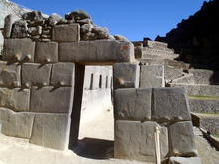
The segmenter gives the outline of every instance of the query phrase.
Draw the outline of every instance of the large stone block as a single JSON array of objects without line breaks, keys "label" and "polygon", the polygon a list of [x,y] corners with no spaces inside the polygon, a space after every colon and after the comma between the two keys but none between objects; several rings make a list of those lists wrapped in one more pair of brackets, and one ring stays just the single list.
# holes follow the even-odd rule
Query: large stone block
[{"label": "large stone block", "polygon": [[138,64],[122,63],[117,63],[113,65],[113,85],[114,89],[121,88],[138,88],[139,86],[140,66]]},{"label": "large stone block", "polygon": [[34,60],[35,42],[34,42],[30,39],[5,39],[4,42],[4,47],[3,60],[12,61],[14,61],[33,62]]},{"label": "large stone block", "polygon": [[97,40],[93,41],[84,41],[78,42],[64,43],[60,43],[59,46],[59,60],[63,62],[78,62],[91,64],[90,63],[96,64],[97,63],[107,64],[111,64],[117,62],[130,62],[134,61],[134,47],[132,43],[128,42],[122,42],[110,40]]},{"label": "large stone block", "polygon": [[22,65],[22,85],[26,85],[28,84],[29,86],[34,85],[41,86],[45,86],[49,85],[50,81],[51,67],[53,66],[50,64],[43,65],[32,63],[26,63]]},{"label": "large stone block", "polygon": [[188,158],[182,157],[170,157],[169,159],[169,163],[167,164],[201,164],[202,163],[200,158],[198,157],[192,157]]},{"label": "large stone block", "polygon": [[[150,121],[142,123],[137,121],[125,121],[117,120],[115,126],[115,135],[114,152],[114,156],[117,158],[124,158],[134,160],[141,160],[150,162],[155,161],[155,139],[154,135],[155,131],[155,127],[160,126],[156,123]],[[162,159],[167,155],[168,151],[168,135],[167,128],[163,127],[160,127],[160,137],[161,153]]]},{"label": "large stone block", "polygon": [[150,120],[151,118],[151,103],[152,89],[139,89],[129,88],[127,89],[118,89],[114,91],[114,107],[115,119],[124,120],[132,120],[141,121]]},{"label": "large stone block", "polygon": [[70,25],[58,25],[54,26],[52,34],[52,39],[53,41],[62,42],[78,42],[80,39],[80,28],[79,24],[72,24]]},{"label": "large stone block", "polygon": [[70,123],[70,116],[67,114],[36,114],[33,125],[33,128],[32,135],[30,140],[30,144],[31,143],[39,145],[56,149],[65,150],[68,148],[69,139]]},{"label": "large stone block", "polygon": [[16,16],[15,16],[11,14],[9,16],[8,14],[5,18],[4,23],[4,29],[3,34],[4,38],[10,38],[11,36],[12,26],[13,24],[16,20],[17,19]]},{"label": "large stone block", "polygon": [[26,89],[20,90],[19,88],[11,89],[4,88],[0,88],[0,107],[6,107],[14,110],[15,111],[28,111],[29,109],[30,89]]},{"label": "large stone block", "polygon": [[140,82],[140,88],[147,88],[160,87],[164,87],[164,67],[161,65],[150,65],[152,66],[141,65],[141,69]]},{"label": "large stone block", "polygon": [[189,121],[183,121],[185,122],[180,122],[170,125],[169,129],[169,133],[170,151],[170,155],[177,156],[186,156],[188,157],[193,156],[197,156],[197,152],[195,144],[193,129],[192,123]]},{"label": "large stone block", "polygon": [[188,106],[188,100],[185,94],[185,93],[184,89],[180,88],[154,88],[153,91],[153,95],[152,99],[153,103],[152,112],[152,119],[157,121],[160,122],[178,121],[187,120],[191,120],[189,104]]},{"label": "large stone block", "polygon": [[19,65],[14,64],[12,65],[7,65],[7,63],[5,62],[0,61],[0,84],[1,86],[12,87],[19,87],[21,82],[20,75],[21,66]]},{"label": "large stone block", "polygon": [[73,87],[62,87],[55,89],[52,88],[54,87],[44,87],[40,89],[38,89],[35,87],[33,87],[32,90],[31,95],[30,110],[31,112],[50,113],[71,113],[72,109],[73,97],[74,92],[72,91],[74,90]]},{"label": "large stone block", "polygon": [[58,43],[54,42],[38,42],[36,43],[35,62],[42,63],[58,62]]},{"label": "large stone block", "polygon": [[51,84],[54,85],[61,85],[74,86],[74,80],[75,68],[75,64],[73,63],[56,63],[58,64],[54,64],[52,68]]},{"label": "large stone block", "polygon": [[4,108],[0,108],[0,122],[2,122],[2,125],[1,132],[6,135],[16,137],[26,138],[30,138],[31,137],[33,121],[34,121],[34,114],[32,113],[25,112],[21,112],[17,113],[10,110],[11,109]]}]

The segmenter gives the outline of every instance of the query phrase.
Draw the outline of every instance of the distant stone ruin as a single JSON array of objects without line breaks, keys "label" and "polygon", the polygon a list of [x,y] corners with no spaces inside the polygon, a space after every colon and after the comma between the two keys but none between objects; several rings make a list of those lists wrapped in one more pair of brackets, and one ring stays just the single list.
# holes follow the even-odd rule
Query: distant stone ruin
[{"label": "distant stone ruin", "polygon": [[[56,149],[65,150],[72,147],[77,144],[84,83],[85,65],[112,65],[113,69],[113,86],[109,86],[113,89],[115,127],[114,156],[120,158],[140,160],[152,162],[156,161],[155,147],[159,142],[161,156],[161,160],[173,163],[182,159],[189,162],[193,161],[200,162],[195,144],[190,112],[189,103],[183,88],[166,88],[165,85],[171,81],[165,81],[164,68],[162,64],[149,65],[146,60],[136,57],[134,45],[125,38],[121,36],[113,36],[109,34],[105,28],[101,28],[93,24],[88,14],[80,10],[66,14],[65,19],[55,15],[44,18],[40,12],[34,11],[23,14],[21,19],[17,21],[13,21],[13,15],[6,16],[4,30],[4,49],[0,63],[0,122],[1,132],[5,135],[24,138],[35,144]],[[166,57],[173,56],[166,44],[158,42],[147,42],[148,47],[141,46],[140,50],[142,55],[146,57],[144,50],[161,57],[160,49],[167,51]],[[155,140],[155,132],[156,128],[159,132],[159,140]],[[158,50],[156,54],[153,48]],[[91,89],[94,84],[90,83]]]}]

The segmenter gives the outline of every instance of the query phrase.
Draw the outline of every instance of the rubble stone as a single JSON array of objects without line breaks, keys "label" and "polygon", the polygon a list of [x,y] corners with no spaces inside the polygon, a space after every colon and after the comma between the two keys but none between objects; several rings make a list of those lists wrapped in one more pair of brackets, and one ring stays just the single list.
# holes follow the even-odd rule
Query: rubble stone
[{"label": "rubble stone", "polygon": [[27,22],[24,20],[20,20],[16,21],[13,23],[11,37],[14,38],[24,38],[28,37],[27,29],[28,31]]}]

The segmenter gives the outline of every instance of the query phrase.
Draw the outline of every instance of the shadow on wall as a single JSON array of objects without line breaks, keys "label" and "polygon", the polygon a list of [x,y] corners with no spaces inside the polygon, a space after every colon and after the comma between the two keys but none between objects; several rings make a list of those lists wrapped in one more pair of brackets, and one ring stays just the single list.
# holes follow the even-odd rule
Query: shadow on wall
[{"label": "shadow on wall", "polygon": [[114,141],[100,139],[92,138],[83,138],[83,139],[78,141],[77,145],[73,148],[73,151],[78,155],[86,158],[97,159],[101,160],[102,159],[106,159],[113,158],[114,151],[113,153],[114,147]]}]

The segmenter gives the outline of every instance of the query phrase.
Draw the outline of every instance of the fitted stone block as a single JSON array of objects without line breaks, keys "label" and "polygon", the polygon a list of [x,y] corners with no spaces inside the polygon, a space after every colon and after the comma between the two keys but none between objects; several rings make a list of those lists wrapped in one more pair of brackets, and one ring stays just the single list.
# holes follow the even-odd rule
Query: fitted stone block
[{"label": "fitted stone block", "polygon": [[[141,160],[151,162],[155,160],[155,139],[154,137],[155,127],[160,126],[156,123],[150,121],[142,123],[137,121],[129,121],[117,120],[115,126],[115,137],[114,152],[114,156],[117,158],[124,158],[134,160]],[[160,137],[161,153],[162,159],[167,155],[168,151],[168,135],[167,128],[163,127],[160,127]]]},{"label": "fitted stone block", "polygon": [[74,86],[74,80],[75,68],[75,64],[73,63],[56,63],[58,64],[54,64],[52,68],[52,72],[51,83],[53,85],[61,84],[63,85]]},{"label": "fitted stone block", "polygon": [[21,85],[20,73],[21,67],[22,66],[14,64],[12,65],[7,65],[7,63],[5,62],[0,61],[0,84],[1,86],[12,87],[17,87]]},{"label": "fitted stone block", "polygon": [[151,66],[141,65],[141,69],[140,82],[140,88],[147,88],[164,87],[164,67],[161,65],[153,65]]},{"label": "fitted stone block", "polygon": [[4,42],[4,47],[3,60],[9,61],[16,60],[14,61],[33,62],[34,60],[35,42],[34,43],[31,39],[27,39],[28,38],[24,39],[5,39]]},{"label": "fitted stone block", "polygon": [[0,107],[6,107],[14,110],[15,111],[28,111],[29,109],[30,89],[26,89],[20,90],[19,88],[11,89],[4,88],[0,88]]},{"label": "fitted stone block", "polygon": [[59,60],[62,62],[79,62],[87,64],[98,64],[96,63],[105,64],[111,64],[117,62],[130,62],[134,61],[134,47],[132,43],[130,42],[122,42],[110,40],[96,40],[94,41],[85,41],[66,43],[60,43],[59,46]]},{"label": "fitted stone block", "polygon": [[26,63],[22,65],[22,85],[27,85],[25,84],[34,85],[40,85],[44,86],[49,85],[50,79],[51,69],[52,65],[50,64],[43,65],[32,63]]},{"label": "fitted stone block", "polygon": [[188,100],[185,94],[185,93],[184,89],[180,88],[154,88],[153,91],[153,96],[152,119],[157,121],[160,122],[178,121],[187,120],[191,120],[189,104],[188,106]]},{"label": "fitted stone block", "polygon": [[53,27],[52,38],[53,41],[62,42],[78,42],[80,39],[80,28],[79,24],[73,24],[69,25],[57,25]]},{"label": "fitted stone block", "polygon": [[174,156],[189,156],[187,157],[193,156],[197,156],[197,149],[196,151],[194,136],[192,123],[189,121],[183,121],[185,122],[180,122],[172,124],[169,128],[169,134],[170,150],[170,154]]},{"label": "fitted stone block", "polygon": [[129,88],[127,89],[118,89],[114,91],[114,107],[115,119],[124,120],[132,120],[141,121],[150,120],[151,118],[151,103],[152,89],[141,89]]},{"label": "fitted stone block", "polygon": [[30,143],[31,143],[39,145],[46,147],[63,150],[66,150],[68,147],[69,140],[70,122],[70,116],[67,114],[36,114],[33,125],[33,129],[32,134],[30,141]]},{"label": "fitted stone block", "polygon": [[0,108],[0,122],[2,122],[2,125],[1,132],[6,135],[16,137],[25,138],[29,138],[31,137],[33,121],[34,121],[34,114],[25,112],[21,112],[17,113],[10,110],[11,109],[4,108]]},{"label": "fitted stone block", "polygon": [[140,68],[138,64],[122,63],[118,63],[113,65],[113,85],[114,89],[121,88],[138,88],[139,86],[139,80]]},{"label": "fitted stone block", "polygon": [[195,82],[193,74],[189,74],[185,75],[179,78],[172,80],[172,82],[170,83],[177,84],[195,84]]},{"label": "fitted stone block", "polygon": [[55,89],[52,88],[54,87],[44,87],[40,89],[37,89],[35,86],[33,89],[32,87],[31,95],[30,110],[31,112],[50,113],[71,113],[72,109],[73,97],[74,92],[73,91],[73,87],[62,87]]},{"label": "fitted stone block", "polygon": [[202,163],[200,158],[198,157],[192,157],[188,158],[182,157],[170,157],[169,159],[169,163],[167,164],[201,164]]},{"label": "fitted stone block", "polygon": [[8,14],[5,18],[4,23],[4,29],[3,34],[4,38],[10,38],[11,37],[11,33],[13,24],[16,20],[17,19],[16,16],[15,16],[11,14],[9,16]]},{"label": "fitted stone block", "polygon": [[58,62],[58,43],[54,42],[37,42],[36,45],[36,51],[35,58],[35,62],[39,63],[43,63]]}]

